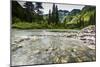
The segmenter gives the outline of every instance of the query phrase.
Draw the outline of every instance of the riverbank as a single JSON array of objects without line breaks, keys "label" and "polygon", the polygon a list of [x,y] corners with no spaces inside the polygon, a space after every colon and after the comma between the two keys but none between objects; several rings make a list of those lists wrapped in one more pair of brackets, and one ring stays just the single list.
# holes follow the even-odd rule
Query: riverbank
[{"label": "riverbank", "polygon": [[29,22],[31,23],[27,22],[19,22],[17,23],[13,23],[11,27],[15,29],[22,29],[23,30],[28,29],[26,30],[31,29],[76,29],[77,30],[78,29],[79,30],[83,28],[85,27],[80,27],[76,25],[72,24],[73,25],[68,24],[70,25],[61,24],[63,23],[55,24],[48,24],[47,22],[43,23]]}]

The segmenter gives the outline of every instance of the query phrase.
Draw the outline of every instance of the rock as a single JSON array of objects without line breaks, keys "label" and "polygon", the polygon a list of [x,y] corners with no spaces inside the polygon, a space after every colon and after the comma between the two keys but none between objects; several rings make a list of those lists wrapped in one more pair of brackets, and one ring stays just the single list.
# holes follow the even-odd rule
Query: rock
[{"label": "rock", "polygon": [[36,54],[40,54],[41,53],[40,50],[34,50],[33,53]]},{"label": "rock", "polygon": [[84,40],[82,41],[86,40],[86,38],[82,38],[79,40]]},{"label": "rock", "polygon": [[13,47],[12,51],[15,51],[21,48],[22,48],[22,46],[18,46],[14,48]]},{"label": "rock", "polygon": [[92,26],[89,26],[83,29],[82,30],[83,33],[95,33],[95,25],[90,25]]}]

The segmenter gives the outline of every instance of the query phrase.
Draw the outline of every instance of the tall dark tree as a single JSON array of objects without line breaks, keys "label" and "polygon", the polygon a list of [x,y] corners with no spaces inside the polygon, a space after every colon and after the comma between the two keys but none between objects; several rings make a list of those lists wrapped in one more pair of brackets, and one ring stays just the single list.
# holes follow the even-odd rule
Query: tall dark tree
[{"label": "tall dark tree", "polygon": [[58,8],[56,4],[56,19],[55,20],[58,25],[59,19]]},{"label": "tall dark tree", "polygon": [[57,24],[58,24],[59,20],[58,8],[57,5],[53,4],[52,11],[52,23]]},{"label": "tall dark tree", "polygon": [[43,14],[42,16],[43,12],[41,9],[43,9],[42,3],[40,2],[36,2],[35,5],[35,10],[36,14],[35,17],[37,22],[42,23],[38,21],[43,21]]},{"label": "tall dark tree", "polygon": [[42,4],[41,2],[37,2],[34,4],[31,2],[27,2],[23,5],[26,7],[26,12],[27,10],[26,16],[29,16],[25,19],[29,21],[29,22],[34,21],[39,21],[43,20],[42,12],[43,13],[40,9],[43,9]]},{"label": "tall dark tree", "polygon": [[92,16],[90,16],[91,24],[91,25],[95,25],[96,23],[96,12],[95,10]]},{"label": "tall dark tree", "polygon": [[34,9],[34,4],[33,6],[32,2],[27,2],[23,5],[25,6],[27,10],[33,11]]},{"label": "tall dark tree", "polygon": [[96,21],[95,18],[95,14],[94,14],[90,16],[89,25],[94,25]]},{"label": "tall dark tree", "polygon": [[[12,3],[12,23],[18,22],[18,18],[21,22],[22,21],[24,20],[24,16],[23,12],[24,10],[17,1],[12,1],[11,5]],[[17,20],[17,21],[16,22],[16,20]]]},{"label": "tall dark tree", "polygon": [[56,15],[56,9],[55,4],[53,4],[52,11],[52,22],[55,23]]},{"label": "tall dark tree", "polygon": [[24,14],[26,15],[24,17],[27,22],[31,22],[35,20],[34,17],[34,4],[31,3],[33,2],[26,2],[24,3],[25,9]]},{"label": "tall dark tree", "polygon": [[50,24],[52,19],[51,18],[51,10],[49,10],[48,20],[48,24]]},{"label": "tall dark tree", "polygon": [[43,9],[42,4],[41,2],[36,2],[35,5],[36,5],[35,9],[38,14],[42,14],[43,12],[39,9]]}]

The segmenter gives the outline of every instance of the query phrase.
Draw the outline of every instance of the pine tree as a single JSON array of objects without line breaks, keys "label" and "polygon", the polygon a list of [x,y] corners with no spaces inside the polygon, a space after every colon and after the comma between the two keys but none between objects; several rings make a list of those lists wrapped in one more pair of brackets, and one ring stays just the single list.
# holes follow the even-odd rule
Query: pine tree
[{"label": "pine tree", "polygon": [[38,14],[42,14],[43,12],[39,9],[43,9],[42,4],[41,2],[36,2],[35,5],[36,5],[35,9],[37,13]]},{"label": "pine tree", "polygon": [[55,4],[53,4],[52,13],[52,22],[55,23],[56,17],[56,9]]},{"label": "pine tree", "polygon": [[24,5],[26,7],[24,12],[26,12],[24,14],[26,15],[24,17],[26,21],[31,22],[33,21],[34,13],[33,14],[34,10],[34,4],[33,6],[32,2],[25,2]]},{"label": "pine tree", "polygon": [[32,2],[27,2],[23,5],[25,6],[27,10],[32,11],[34,10],[34,4],[33,6]]},{"label": "pine tree", "polygon": [[[37,23],[39,21],[42,21],[43,19],[43,14],[42,16],[43,13],[44,12],[39,9],[43,9],[42,3],[40,2],[36,2],[35,5],[36,15],[35,15]],[[40,23],[41,22],[39,22],[39,23]]]},{"label": "pine tree", "polygon": [[51,18],[51,10],[49,10],[48,20],[48,24],[50,24],[52,19]]},{"label": "pine tree", "polygon": [[56,24],[58,24],[59,20],[58,8],[56,4],[56,17],[55,21],[56,19]]},{"label": "pine tree", "polygon": [[58,24],[59,20],[58,8],[57,5],[53,4],[52,13],[52,23],[57,24]]}]

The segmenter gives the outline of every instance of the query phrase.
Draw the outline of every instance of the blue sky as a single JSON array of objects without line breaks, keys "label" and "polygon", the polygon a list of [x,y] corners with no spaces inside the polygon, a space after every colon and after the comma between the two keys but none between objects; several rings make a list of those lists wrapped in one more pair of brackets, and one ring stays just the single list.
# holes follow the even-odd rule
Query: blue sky
[{"label": "blue sky", "polygon": [[[58,6],[58,10],[62,9],[60,10],[66,10],[71,11],[73,9],[81,9],[85,6],[83,5],[75,5],[63,4],[55,4]],[[51,3],[42,3],[42,5],[44,9],[40,9],[42,10],[44,14],[48,14],[49,10],[53,10],[52,9],[53,4]],[[24,8],[23,4],[26,2],[22,1],[24,2],[20,1],[22,2],[19,2]],[[34,2],[33,3],[34,5]]]}]

